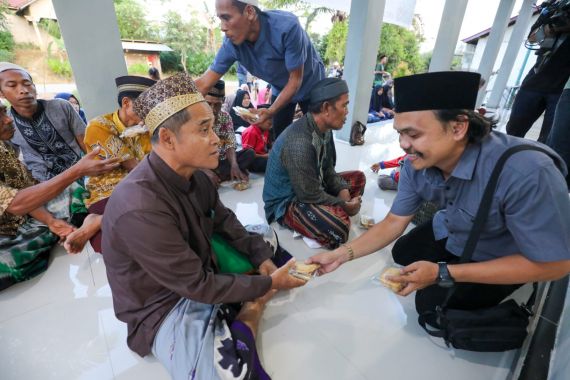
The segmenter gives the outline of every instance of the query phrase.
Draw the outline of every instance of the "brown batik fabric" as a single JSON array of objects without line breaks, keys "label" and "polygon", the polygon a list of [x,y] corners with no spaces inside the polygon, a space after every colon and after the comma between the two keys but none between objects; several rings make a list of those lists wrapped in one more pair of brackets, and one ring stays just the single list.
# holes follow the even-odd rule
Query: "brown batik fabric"
[{"label": "brown batik fabric", "polygon": [[15,148],[7,142],[0,141],[0,235],[8,235],[12,236],[16,235],[18,228],[25,222],[25,217],[13,215],[5,211],[19,190],[37,184],[31,174],[19,160]]}]

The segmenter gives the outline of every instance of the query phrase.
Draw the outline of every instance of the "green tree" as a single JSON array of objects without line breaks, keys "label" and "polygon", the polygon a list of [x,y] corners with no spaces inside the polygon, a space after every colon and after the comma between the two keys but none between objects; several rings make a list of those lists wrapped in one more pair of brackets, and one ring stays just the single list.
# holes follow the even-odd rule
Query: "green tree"
[{"label": "green tree", "polygon": [[[188,72],[189,57],[192,55],[198,55],[205,52],[203,48],[207,46],[208,31],[194,18],[189,21],[184,21],[178,13],[171,11],[164,16],[163,28],[164,36],[163,41],[171,47],[180,56],[180,63],[185,72]],[[192,66],[195,67],[199,66],[192,61]]]},{"label": "green tree", "polygon": [[155,29],[149,24],[145,18],[145,10],[138,0],[114,0],[116,15],[121,38],[127,39],[150,40],[156,40],[158,36]]},{"label": "green tree", "polygon": [[[395,71],[402,62],[405,62],[410,73],[418,73],[425,70],[425,61],[421,56],[419,52],[419,46],[421,42],[421,35],[419,38],[414,30],[410,30],[399,26],[384,23],[382,28],[379,49],[379,54],[385,54],[388,58],[388,62],[386,66],[386,71],[390,72]],[[401,70],[396,71],[401,72]]]},{"label": "green tree", "polygon": [[323,60],[329,63],[336,61],[342,64],[344,60],[346,49],[346,43],[348,32],[348,22],[349,21],[345,20],[340,22],[335,22],[330,32],[325,36],[326,44],[326,49],[323,57]]}]

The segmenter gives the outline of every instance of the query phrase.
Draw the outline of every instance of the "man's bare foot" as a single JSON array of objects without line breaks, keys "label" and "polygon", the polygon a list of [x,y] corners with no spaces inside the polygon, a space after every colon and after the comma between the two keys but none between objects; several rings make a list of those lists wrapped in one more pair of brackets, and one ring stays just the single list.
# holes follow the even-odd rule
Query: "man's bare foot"
[{"label": "man's bare foot", "polygon": [[271,289],[264,295],[251,302],[245,302],[242,307],[236,318],[245,324],[249,327],[254,337],[256,337],[259,323],[262,314],[266,304],[273,296],[278,290]]},{"label": "man's bare foot", "polygon": [[88,240],[96,234],[100,230],[102,221],[102,215],[90,214],[85,218],[82,226],[78,229],[71,233],[67,236],[64,243],[64,247],[69,254],[75,254],[81,252]]}]

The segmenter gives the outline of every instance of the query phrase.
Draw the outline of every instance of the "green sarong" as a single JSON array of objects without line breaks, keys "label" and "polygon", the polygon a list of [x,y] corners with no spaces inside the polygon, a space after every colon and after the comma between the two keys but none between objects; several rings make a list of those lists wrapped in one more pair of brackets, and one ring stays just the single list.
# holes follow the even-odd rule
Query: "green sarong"
[{"label": "green sarong", "polygon": [[33,219],[28,219],[24,224],[20,226],[16,236],[0,235],[0,291],[17,283],[31,278],[41,273],[47,269],[49,260],[50,250],[58,242],[58,237],[49,231],[48,227]]}]

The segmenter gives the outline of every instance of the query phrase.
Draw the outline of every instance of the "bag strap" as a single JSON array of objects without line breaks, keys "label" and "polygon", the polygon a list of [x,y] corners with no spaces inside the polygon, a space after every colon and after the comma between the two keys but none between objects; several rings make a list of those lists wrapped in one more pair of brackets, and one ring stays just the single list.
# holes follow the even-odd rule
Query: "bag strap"
[{"label": "bag strap", "polygon": [[[470,261],[472,257],[477,244],[485,222],[488,216],[493,197],[497,186],[500,174],[508,158],[515,153],[526,150],[532,150],[544,153],[550,157],[556,162],[556,160],[552,153],[541,147],[527,144],[523,144],[509,148],[501,155],[496,164],[485,188],[483,196],[475,218],[474,223],[459,261],[460,264],[466,263]],[[442,310],[446,308],[448,302],[455,291],[456,286],[452,286],[448,291],[445,299],[441,306]],[[533,304],[536,291],[536,287],[531,296]]]}]

